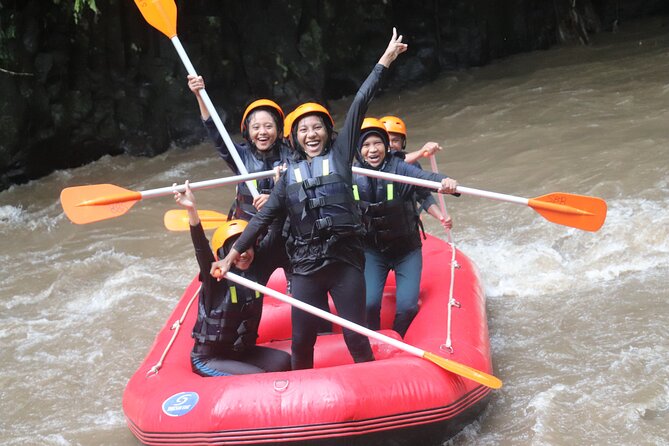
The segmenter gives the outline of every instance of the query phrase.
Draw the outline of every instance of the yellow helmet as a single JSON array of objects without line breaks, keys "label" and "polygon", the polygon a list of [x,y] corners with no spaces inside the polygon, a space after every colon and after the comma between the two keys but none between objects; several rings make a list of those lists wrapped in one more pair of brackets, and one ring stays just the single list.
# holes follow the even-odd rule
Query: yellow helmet
[{"label": "yellow helmet", "polygon": [[396,133],[403,135],[406,139],[407,135],[406,125],[403,120],[398,117],[394,116],[385,116],[379,119],[383,124],[387,132]]},{"label": "yellow helmet", "polygon": [[267,99],[259,99],[252,102],[246,109],[243,115],[240,126],[242,134],[246,136],[247,128],[247,117],[255,110],[259,108],[268,108],[277,113],[278,115],[277,126],[283,126],[284,115],[283,111],[279,105],[275,102],[271,100]]},{"label": "yellow helmet", "polygon": [[213,252],[216,260],[219,260],[219,251],[225,244],[228,240],[241,234],[247,226],[248,222],[240,219],[236,219],[225,222],[217,228],[212,237],[211,246]]}]

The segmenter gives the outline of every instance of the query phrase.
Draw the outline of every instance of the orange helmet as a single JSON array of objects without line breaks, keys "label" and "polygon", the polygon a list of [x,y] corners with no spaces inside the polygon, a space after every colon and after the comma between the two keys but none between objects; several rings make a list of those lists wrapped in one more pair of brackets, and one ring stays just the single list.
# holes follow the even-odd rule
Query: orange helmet
[{"label": "orange helmet", "polygon": [[283,134],[284,138],[288,139],[289,138],[292,126],[293,120],[294,111],[291,111],[291,112],[287,114],[284,120],[284,127]]},{"label": "orange helmet", "polygon": [[247,221],[237,219],[228,221],[217,228],[213,235],[211,243],[211,247],[216,259],[219,260],[219,250],[225,245],[226,241],[241,234],[248,225]]},{"label": "orange helmet", "polygon": [[247,130],[246,120],[249,114],[256,109],[261,108],[268,108],[278,113],[277,125],[282,125],[283,123],[284,115],[283,111],[279,105],[275,102],[271,100],[267,99],[259,99],[252,102],[246,109],[243,115],[240,127],[243,135]]},{"label": "orange helmet", "polygon": [[407,135],[406,125],[403,120],[398,117],[394,116],[385,116],[379,119],[383,124],[388,132],[397,133],[403,135],[406,139]]},{"label": "orange helmet", "polygon": [[363,121],[361,128],[359,140],[358,147],[361,147],[364,140],[371,133],[375,133],[379,135],[383,141],[387,151],[389,148],[389,136],[387,131],[382,121],[376,118],[370,117],[366,117]]},{"label": "orange helmet", "polygon": [[387,131],[382,121],[376,118],[370,117],[366,117],[363,121],[361,128],[361,134],[368,130],[376,130],[382,135],[387,136]]},{"label": "orange helmet", "polygon": [[288,130],[288,134],[291,134],[293,125],[306,115],[313,114],[318,114],[327,117],[332,127],[334,127],[334,121],[327,109],[321,105],[317,103],[311,102],[307,102],[309,103],[304,103],[295,108],[289,115],[292,115],[292,119],[290,123],[290,127]]}]

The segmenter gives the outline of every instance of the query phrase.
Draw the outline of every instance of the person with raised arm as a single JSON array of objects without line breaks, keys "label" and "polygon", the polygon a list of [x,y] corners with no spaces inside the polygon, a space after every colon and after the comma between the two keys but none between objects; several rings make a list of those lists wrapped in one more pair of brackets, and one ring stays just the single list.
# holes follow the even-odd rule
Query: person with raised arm
[{"label": "person with raised arm", "polygon": [[[325,107],[313,102],[300,105],[292,113],[292,126],[290,133],[294,149],[294,157],[289,161],[288,168],[276,185],[267,203],[254,217],[226,257],[212,265],[212,275],[225,274],[242,253],[251,245],[258,234],[277,217],[288,215],[290,224],[290,233],[287,247],[293,272],[292,291],[294,298],[323,309],[330,292],[339,316],[358,324],[364,324],[365,316],[364,253],[362,239],[364,230],[352,192],[353,181],[351,167],[357,155],[357,145],[361,124],[369,104],[378,89],[384,75],[394,60],[408,48],[394,28],[393,35],[384,53],[358,91],[347,113],[343,127],[335,137],[333,118]],[[313,368],[314,349],[319,323],[318,317],[293,307],[292,314],[292,369]],[[368,338],[345,328],[344,339],[354,362],[372,361],[374,357]]]},{"label": "person with raised arm", "polygon": [[[191,354],[191,365],[194,372],[203,376],[222,376],[290,370],[290,355],[284,351],[256,345],[264,297],[260,293],[224,280],[218,281],[209,275],[211,263],[225,256],[247,225],[245,220],[230,220],[222,224],[213,235],[210,248],[196,208],[195,197],[187,181],[185,193],[174,192],[175,201],[188,211],[191,237],[200,271],[201,285],[198,302],[198,316],[192,332],[194,344]],[[231,267],[237,274],[265,285],[276,266],[262,243],[258,248],[254,244],[240,254]]]},{"label": "person with raised arm", "polygon": [[[268,99],[258,99],[249,104],[242,117],[241,132],[245,142],[234,145],[248,173],[260,172],[283,166],[291,155],[292,149],[283,137],[284,113],[278,104]],[[246,183],[237,184],[235,199],[227,217],[248,221],[262,208],[267,201],[275,183],[274,178],[253,181],[259,194],[255,198]],[[200,95],[200,90],[205,88],[204,79],[200,76],[188,75],[188,86],[197,99],[203,124],[218,153],[235,175],[241,174],[231,154],[216,127]],[[261,239],[267,235],[274,243],[268,246],[269,254],[279,259],[278,265],[283,268],[289,281],[291,275],[289,262],[285,249],[285,240],[282,236],[285,219],[277,219],[260,235]]]}]

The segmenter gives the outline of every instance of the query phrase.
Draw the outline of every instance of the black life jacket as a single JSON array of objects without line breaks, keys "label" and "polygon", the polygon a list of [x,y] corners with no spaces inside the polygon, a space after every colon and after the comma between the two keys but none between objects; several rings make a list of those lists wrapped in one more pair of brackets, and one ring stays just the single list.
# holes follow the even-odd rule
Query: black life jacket
[{"label": "black life jacket", "polygon": [[217,349],[235,351],[243,351],[250,347],[254,346],[258,335],[258,328],[261,316],[263,299],[261,294],[245,287],[230,285],[224,297],[207,313],[201,298],[199,304],[197,320],[193,328],[192,337],[201,344],[216,345]]},{"label": "black life jacket", "polygon": [[[283,164],[289,155],[286,147],[278,141],[277,141],[271,151],[277,151],[279,155],[267,157],[270,159],[260,159],[253,154],[254,149],[247,145],[250,154],[244,160],[244,165],[249,173],[253,173],[271,169]],[[258,211],[253,205],[254,198],[246,183],[244,182],[238,184],[236,188],[236,196],[232,207],[227,217],[249,221]],[[270,194],[274,186],[274,178],[270,177],[257,180],[251,180],[260,194]]]},{"label": "black life jacket", "polygon": [[[384,253],[392,252],[396,254],[408,252],[421,246],[420,231],[422,227],[417,210],[417,204],[415,194],[408,197],[401,197],[395,191],[395,184],[391,181],[380,179],[374,179],[361,175],[355,175],[353,188],[354,198],[358,203],[362,212],[362,217],[366,232],[365,245]],[[397,165],[401,160],[394,156],[389,158],[382,171],[392,173],[397,173]]]},{"label": "black life jacket", "polygon": [[286,190],[288,213],[291,224],[291,235],[297,242],[308,243],[314,240],[327,240],[333,236],[360,235],[363,231],[358,208],[355,203],[350,187],[338,172],[334,171],[335,165],[331,151],[326,154],[315,157],[309,162],[305,160],[291,163],[286,173],[287,186]]}]

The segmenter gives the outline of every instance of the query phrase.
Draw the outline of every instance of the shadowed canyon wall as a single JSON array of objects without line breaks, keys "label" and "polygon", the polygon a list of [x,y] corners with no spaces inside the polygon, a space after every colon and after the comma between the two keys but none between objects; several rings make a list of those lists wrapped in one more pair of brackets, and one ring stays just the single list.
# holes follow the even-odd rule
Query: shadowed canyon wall
[{"label": "shadowed canyon wall", "polygon": [[[246,103],[263,96],[275,99],[288,111],[304,100],[324,101],[354,93],[386,45],[394,25],[410,45],[410,51],[394,65],[385,90],[396,90],[435,79],[440,73],[478,66],[514,53],[547,48],[561,42],[587,45],[592,34],[614,31],[620,22],[648,15],[669,13],[667,0],[553,0],[540,2],[529,0],[469,0],[413,2],[405,0],[365,1],[342,0],[286,1],[257,0],[235,1],[177,0],[179,37],[197,70],[207,81],[207,89],[230,131],[236,130]],[[170,41],[146,23],[131,0],[0,0],[0,189],[45,175],[56,169],[79,166],[107,154],[156,155],[173,145],[186,146],[200,141],[204,136],[197,114],[196,103],[185,82],[185,71]]]}]

